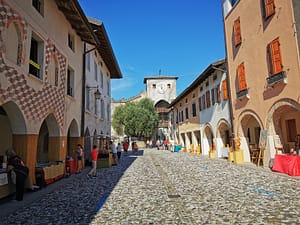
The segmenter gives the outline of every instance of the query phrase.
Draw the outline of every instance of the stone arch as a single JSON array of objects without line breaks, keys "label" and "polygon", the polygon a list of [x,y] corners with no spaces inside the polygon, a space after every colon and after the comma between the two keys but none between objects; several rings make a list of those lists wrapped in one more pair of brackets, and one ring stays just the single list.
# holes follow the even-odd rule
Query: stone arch
[{"label": "stone arch", "polygon": [[210,150],[212,150],[214,147],[214,135],[213,130],[210,124],[205,124],[203,128],[202,142],[202,146],[203,152],[204,154],[208,154]]},{"label": "stone arch", "polygon": [[26,123],[25,118],[21,110],[17,104],[11,101],[8,102],[2,105],[2,107],[4,110],[8,118],[10,124],[11,130],[13,134],[26,134],[27,132],[27,127]]},{"label": "stone arch", "polygon": [[[285,151],[289,151],[290,148],[296,147],[293,139],[293,135],[295,136],[300,133],[300,126],[296,123],[300,118],[300,104],[292,99],[285,98],[277,101],[270,108],[268,112],[266,122],[266,126],[268,130],[268,135],[271,136],[278,135],[281,143]],[[288,127],[287,122],[292,120],[296,121],[295,122],[295,128],[296,128],[295,132],[299,132],[294,134],[289,134],[289,130]]]},{"label": "stone arch", "polygon": [[232,146],[232,133],[230,128],[231,128],[230,124],[227,120],[223,119],[222,119],[217,123],[216,138],[218,139],[222,142],[221,145],[226,146]]},{"label": "stone arch", "polygon": [[[263,124],[259,116],[252,110],[245,110],[240,114],[238,118],[237,131],[237,137],[235,138],[241,137],[245,137],[245,133],[243,129],[243,125],[242,120],[248,120],[252,118],[254,118],[257,122],[261,128],[261,129],[265,129],[264,128]],[[244,124],[248,122],[246,121],[244,121]]]},{"label": "stone arch", "polygon": [[59,136],[60,138],[60,129],[57,121],[54,115],[53,114],[49,114],[43,121],[41,124],[39,131],[38,137],[37,152],[37,163],[44,163],[59,160],[60,141]]},{"label": "stone arch", "polygon": [[67,138],[67,154],[69,155],[73,155],[75,157],[74,155],[74,151],[77,147],[77,143],[78,145],[80,143],[79,138],[80,135],[79,128],[77,121],[74,119],[73,119],[68,127]]}]

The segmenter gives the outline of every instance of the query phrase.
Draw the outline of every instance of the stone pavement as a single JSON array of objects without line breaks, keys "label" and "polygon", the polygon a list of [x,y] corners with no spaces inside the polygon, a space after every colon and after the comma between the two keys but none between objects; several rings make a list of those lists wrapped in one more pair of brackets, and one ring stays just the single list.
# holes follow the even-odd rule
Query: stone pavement
[{"label": "stone pavement", "polygon": [[240,224],[296,224],[300,224],[300,179],[277,173],[251,165],[237,165],[229,163],[223,159],[216,159],[212,160],[204,156],[199,156],[188,153],[173,153],[161,150],[148,149],[144,151],[140,150],[138,155],[133,155],[123,156],[118,166],[98,170],[98,178],[87,178],[86,174],[90,168],[85,169],[83,173],[74,175],[57,182],[39,191],[26,194],[23,202],[5,202],[0,205],[0,224],[84,224],[96,224],[119,225],[142,224],[148,225],[153,224]]}]

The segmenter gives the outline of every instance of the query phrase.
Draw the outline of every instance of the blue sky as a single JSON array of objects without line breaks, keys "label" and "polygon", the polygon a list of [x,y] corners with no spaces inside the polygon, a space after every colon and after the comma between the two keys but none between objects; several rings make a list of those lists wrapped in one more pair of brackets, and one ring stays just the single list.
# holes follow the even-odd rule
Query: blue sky
[{"label": "blue sky", "polygon": [[123,75],[123,79],[116,79],[112,80],[112,97],[117,100],[123,98],[131,98],[147,88],[143,82],[144,77],[155,76],[159,75],[159,70],[161,70],[161,75],[170,76],[178,76],[177,85],[177,96],[202,73],[209,64],[225,57],[225,46],[224,39],[221,0],[211,0],[207,1],[199,0],[103,0],[78,0],[81,6],[86,15],[97,19],[103,21],[120,68]]}]

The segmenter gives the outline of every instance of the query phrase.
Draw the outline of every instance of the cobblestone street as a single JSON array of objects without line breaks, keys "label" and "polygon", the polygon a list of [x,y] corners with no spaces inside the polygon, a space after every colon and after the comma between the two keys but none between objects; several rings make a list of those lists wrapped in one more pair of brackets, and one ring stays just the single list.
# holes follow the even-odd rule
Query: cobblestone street
[{"label": "cobblestone street", "polygon": [[[237,165],[229,163],[224,159],[218,159],[212,160],[206,157],[187,153],[174,153],[167,151],[149,149],[139,152],[137,156],[129,152],[128,156],[123,156],[119,165],[104,169],[98,169],[98,178],[87,178],[86,174],[90,168],[86,168],[82,174],[76,174],[50,185],[45,189],[53,187],[46,192],[42,190],[32,193],[27,193],[23,202],[5,202],[0,205],[1,225],[10,224],[103,224],[111,225],[150,224],[270,224],[300,224],[300,179],[273,172],[249,164],[245,165]],[[5,213],[5,207],[10,207],[17,210]],[[33,201],[27,201],[30,197]]]}]

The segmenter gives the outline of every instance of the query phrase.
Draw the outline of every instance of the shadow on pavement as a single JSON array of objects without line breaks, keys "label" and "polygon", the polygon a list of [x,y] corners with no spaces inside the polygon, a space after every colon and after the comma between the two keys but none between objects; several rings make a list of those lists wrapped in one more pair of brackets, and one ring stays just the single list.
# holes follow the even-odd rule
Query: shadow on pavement
[{"label": "shadow on pavement", "polygon": [[[130,167],[137,158],[144,155],[144,150],[140,150],[135,153],[129,151],[126,156],[123,151],[120,162],[116,166],[112,166],[109,168],[101,168],[97,169],[97,178],[88,178],[86,174],[90,171],[91,167],[86,167],[81,174],[74,174],[67,178],[64,178],[41,189],[35,192],[29,192],[25,193],[23,202],[13,202],[11,197],[0,200],[0,217],[2,218],[0,224],[12,224],[13,220],[8,218],[13,218],[17,221],[21,221],[25,218],[17,218],[20,217],[27,217],[26,212],[30,211],[34,211],[40,208],[40,211],[45,213],[45,215],[40,215],[44,220],[50,222],[57,219],[56,216],[58,211],[64,211],[65,215],[58,215],[63,217],[60,219],[67,224],[76,224],[80,221],[80,224],[89,224],[93,218],[105,203],[106,200],[128,168]],[[38,216],[35,220],[31,218],[31,224],[40,224]]]}]

